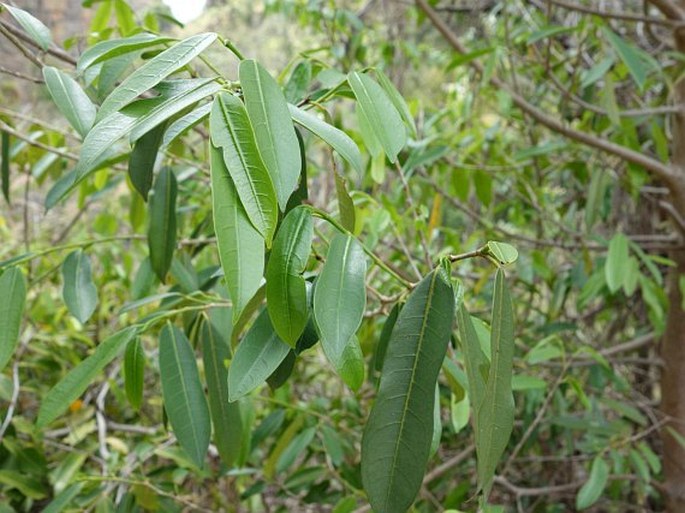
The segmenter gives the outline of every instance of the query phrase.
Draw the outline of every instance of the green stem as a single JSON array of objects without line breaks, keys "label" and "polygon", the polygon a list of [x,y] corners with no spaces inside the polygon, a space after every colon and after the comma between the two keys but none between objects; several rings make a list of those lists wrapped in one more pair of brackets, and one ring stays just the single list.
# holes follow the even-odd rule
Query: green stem
[{"label": "green stem", "polygon": [[223,39],[222,42],[224,46],[228,49],[241,61],[245,60],[244,56],[231,41],[227,39]]}]

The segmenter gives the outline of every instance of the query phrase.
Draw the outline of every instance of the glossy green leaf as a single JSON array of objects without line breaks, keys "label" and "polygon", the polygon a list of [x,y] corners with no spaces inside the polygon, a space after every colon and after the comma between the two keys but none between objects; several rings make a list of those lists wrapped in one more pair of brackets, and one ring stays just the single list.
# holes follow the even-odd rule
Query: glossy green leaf
[{"label": "glossy green leaf", "polygon": [[17,346],[26,299],[26,285],[24,277],[21,271],[18,267],[11,267],[5,271],[0,277],[0,371],[2,371],[12,357]]},{"label": "glossy green leaf", "polygon": [[245,106],[255,132],[257,146],[273,183],[281,210],[285,210],[289,197],[296,188],[300,174],[301,162],[300,151],[293,124],[284,95],[276,82],[266,70],[254,60],[247,59],[240,62],[239,75],[245,101]]},{"label": "glossy green leaf", "polygon": [[84,138],[93,125],[96,115],[96,108],[90,99],[75,80],[65,73],[53,67],[45,66],[43,69],[43,74],[47,88],[56,106],[75,130]]},{"label": "glossy green leaf", "polygon": [[185,132],[199,123],[209,116],[212,107],[212,103],[206,103],[195,108],[189,113],[183,116],[171,123],[165,132],[162,144],[162,148],[166,148],[177,138]]},{"label": "glossy green leaf", "polygon": [[95,120],[102,120],[127,105],[143,93],[156,85],[168,76],[185,65],[202,52],[216,39],[217,35],[213,33],[206,33],[189,37],[169,48],[148,61],[137,69],[112,91],[102,104]]},{"label": "glossy green leaf", "polygon": [[476,446],[478,461],[478,476],[479,486],[484,492],[486,501],[490,490],[496,467],[507,445],[513,428],[514,414],[514,401],[511,387],[514,345],[514,330],[513,307],[508,289],[505,282],[504,272],[498,268],[495,279],[492,311],[491,344],[491,359],[487,382],[482,402],[477,408]]},{"label": "glossy green leaf", "polygon": [[46,52],[52,42],[50,30],[39,20],[26,11],[3,2],[3,7],[7,10],[33,40]]},{"label": "glossy green leaf", "polygon": [[292,209],[283,220],[275,239],[266,270],[266,294],[268,311],[275,330],[283,341],[294,347],[298,339],[303,332],[308,319],[308,309],[305,280],[302,275],[306,268],[313,237],[313,223],[310,208],[301,206]]},{"label": "glossy green leaf", "polygon": [[389,160],[393,163],[397,161],[397,156],[406,143],[406,131],[400,115],[383,88],[367,75],[361,73],[353,72],[348,75],[348,81],[358,102],[358,106],[370,129],[376,136]]},{"label": "glossy green leaf", "polygon": [[489,241],[487,244],[487,250],[490,255],[495,258],[500,265],[507,265],[515,262],[518,258],[518,252],[516,248],[510,244],[494,241]]},{"label": "glossy green leaf", "polygon": [[435,388],[439,371],[445,356],[454,314],[454,295],[449,280],[441,270],[435,270],[423,279],[410,295],[406,304],[399,314],[386,355],[378,393],[363,435],[361,464],[362,480],[372,507],[376,513],[404,513],[410,508],[420,488],[428,459],[433,431]]},{"label": "glossy green leaf", "polygon": [[268,312],[264,309],[257,318],[238,346],[228,371],[228,384],[229,400],[234,401],[248,394],[267,379],[276,369],[289,353],[290,347],[279,338],[272,325]]},{"label": "glossy green leaf", "polygon": [[383,89],[394,106],[413,135],[416,136],[416,128],[413,116],[412,115],[405,100],[386,74],[382,71],[377,69],[375,73],[378,79],[378,83]]},{"label": "glossy green leaf", "polygon": [[196,466],[202,469],[209,444],[211,430],[210,415],[199,374],[193,349],[184,333],[168,322],[161,331],[159,347],[159,364],[163,399],[167,416],[180,445]]},{"label": "glossy green leaf", "polygon": [[278,218],[278,205],[274,185],[257,148],[252,126],[242,103],[235,95],[222,93],[215,98],[210,117],[210,131],[213,145],[222,149],[223,160],[234,185],[242,206],[250,221],[270,246]]},{"label": "glossy green leaf", "polygon": [[0,134],[0,179],[2,192],[8,204],[10,203],[10,137],[9,133],[2,131]]},{"label": "glossy green leaf", "polygon": [[399,313],[401,308],[399,303],[392,308],[382,328],[378,343],[375,350],[373,362],[374,362],[374,368],[377,372],[382,370],[388,345]]},{"label": "glossy green leaf", "polygon": [[229,402],[228,389],[228,374],[227,363],[230,357],[230,351],[227,341],[222,338],[217,329],[211,322],[204,322],[201,333],[204,368],[206,378],[214,441],[222,461],[229,469],[237,459],[240,450],[242,435],[242,422],[239,402]]},{"label": "glossy green leaf", "polygon": [[309,194],[307,179],[307,158],[305,151],[304,141],[300,130],[296,128],[296,134],[299,146],[300,146],[300,153],[302,158],[300,176],[298,186],[294,193],[290,197],[284,213],[287,215],[290,211],[308,200]]},{"label": "glossy green leaf", "polygon": [[[361,323],[366,305],[365,277],[367,265],[364,251],[360,243],[352,236],[339,233],[332,238],[325,263],[315,286],[313,302],[313,312],[315,323],[318,329],[325,354],[336,370],[344,380],[343,369],[353,361],[356,341],[352,339]],[[346,382],[355,391],[360,384],[352,373],[354,379]],[[353,352],[346,355],[346,350]]]},{"label": "glossy green leaf", "polygon": [[160,170],[149,198],[149,223],[148,236],[149,256],[152,269],[163,283],[171,265],[176,244],[176,208],[177,184],[174,172],[169,168],[164,167]]},{"label": "glossy green leaf", "polygon": [[169,37],[163,37],[148,33],[141,33],[125,38],[102,41],[86,49],[81,55],[78,60],[77,71],[81,73],[91,66],[99,63],[119,56],[138,51],[154,46],[174,41],[174,39]]},{"label": "glossy green leaf", "polygon": [[[482,350],[476,330],[471,317],[463,303],[457,311],[457,322],[462,350],[464,354],[464,363],[469,386],[469,391],[475,412],[482,405],[486,387],[489,368],[488,360]],[[477,418],[474,414],[474,419],[477,424]]]},{"label": "glossy green leaf", "polygon": [[98,300],[98,296],[97,289],[92,279],[90,257],[80,249],[72,252],[65,258],[62,268],[63,282],[63,298],[71,314],[83,324],[89,319],[95,310]]},{"label": "glossy green leaf", "polygon": [[354,233],[356,224],[356,215],[354,203],[347,189],[346,180],[341,175],[336,172],[335,175],[335,181],[341,225],[347,230]]},{"label": "glossy green leaf", "polygon": [[134,410],[139,410],[142,403],[144,386],[145,354],[143,344],[138,336],[128,342],[125,352],[124,363],[123,369],[124,373],[125,391],[128,402]]},{"label": "glossy green leaf", "polygon": [[120,331],[110,336],[97,346],[93,353],[82,361],[54,386],[43,399],[41,403],[36,424],[37,429],[44,428],[64,412],[72,402],[78,398],[96,378],[108,363],[112,361],[123,349],[129,341],[137,335],[137,327],[131,326]]},{"label": "glossy green leaf", "polygon": [[588,508],[597,502],[601,496],[607,484],[609,473],[609,468],[607,464],[600,454],[593,461],[590,473],[588,479],[578,491],[576,498],[576,510],[582,510]]},{"label": "glossy green leaf", "polygon": [[154,174],[154,168],[163,135],[165,131],[165,125],[160,125],[147,133],[137,141],[129,158],[128,173],[132,184],[146,202],[147,200],[149,191],[152,186]]},{"label": "glossy green leaf", "polygon": [[618,233],[611,240],[609,244],[607,258],[605,264],[605,274],[606,282],[610,292],[614,293],[620,289],[623,283],[625,270],[624,267],[629,258],[628,239],[624,234]]},{"label": "glossy green leaf", "polygon": [[224,162],[222,152],[212,146],[210,152],[213,215],[214,227],[220,260],[233,306],[232,310],[234,323],[240,318],[241,314],[259,288],[264,271],[264,242],[262,237],[249,220],[238,198],[235,187]]},{"label": "glossy green leaf", "polygon": [[267,383],[272,390],[276,390],[285,384],[290,376],[292,375],[297,357],[295,350],[291,349],[286,357],[271,375],[266,379]]},{"label": "glossy green leaf", "polygon": [[327,123],[316,115],[294,106],[295,105],[288,105],[289,110],[293,120],[300,125],[316,135],[338,152],[342,158],[346,160],[354,170],[361,175],[363,171],[362,157],[359,149],[356,143],[343,131]]}]

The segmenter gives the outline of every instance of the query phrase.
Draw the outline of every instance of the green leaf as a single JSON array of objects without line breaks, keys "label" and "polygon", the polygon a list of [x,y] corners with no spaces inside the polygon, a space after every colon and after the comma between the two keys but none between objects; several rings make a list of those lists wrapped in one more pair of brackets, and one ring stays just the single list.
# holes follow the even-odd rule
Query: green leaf
[{"label": "green leaf", "polygon": [[62,267],[63,281],[63,298],[71,314],[83,324],[89,319],[95,310],[98,300],[98,293],[92,279],[90,257],[80,249],[70,253],[65,259]]},{"label": "green leaf", "polygon": [[454,311],[454,295],[449,281],[440,270],[435,270],[423,279],[410,295],[406,304],[399,314],[386,355],[377,396],[363,434],[361,464],[362,480],[373,510],[377,513],[404,513],[411,506],[420,488],[429,454],[433,432],[435,389],[438,373],[445,356],[451,330]]},{"label": "green leaf", "polygon": [[232,180],[241,203],[250,221],[270,246],[278,218],[278,205],[274,185],[257,148],[252,127],[245,108],[238,98],[228,93],[221,93],[216,97],[210,116],[210,131],[213,145],[221,148],[225,166]]},{"label": "green leaf", "polygon": [[514,246],[505,243],[493,241],[488,241],[487,248],[488,253],[495,258],[500,265],[507,265],[515,262],[518,258],[518,251]]},{"label": "green leaf", "polygon": [[95,120],[100,121],[127,105],[143,93],[156,85],[165,78],[188,63],[203,51],[216,39],[217,35],[213,33],[206,33],[189,37],[167,49],[148,61],[137,69],[112,91],[102,104]]},{"label": "green leaf", "polygon": [[347,230],[351,232],[355,232],[356,216],[354,203],[348,192],[345,179],[335,171],[335,181],[341,225]]},{"label": "green leaf", "polygon": [[400,305],[398,302],[392,309],[384,324],[375,350],[374,359],[374,369],[379,372],[382,370],[388,345],[400,310]]},{"label": "green leaf", "polygon": [[18,267],[11,267],[4,272],[0,277],[0,371],[2,371],[12,357],[17,346],[26,299],[26,285],[24,277],[21,271]]},{"label": "green leaf", "polygon": [[287,83],[284,87],[284,95],[287,102],[294,104],[301,101],[306,95],[312,76],[312,63],[308,60],[300,61],[292,72]]},{"label": "green leaf", "polygon": [[161,281],[164,282],[172,261],[176,243],[176,208],[177,186],[175,175],[170,168],[164,167],[160,172],[156,180],[149,199],[149,214],[150,220],[148,234],[149,257],[152,268]]},{"label": "green leaf", "polygon": [[640,267],[639,260],[631,255],[624,264],[624,275],[622,281],[622,285],[625,295],[628,297],[632,296],[637,288],[640,275]]},{"label": "green leaf", "polygon": [[149,191],[152,186],[154,174],[154,167],[160,146],[161,141],[165,131],[165,125],[159,125],[140,138],[136,143],[129,159],[128,172],[131,182],[136,190],[138,191],[144,200],[147,201]]},{"label": "green leaf", "polygon": [[145,354],[143,346],[139,337],[135,337],[128,342],[125,352],[123,371],[124,375],[126,397],[133,409],[139,410],[142,403],[144,382]]},{"label": "green leaf", "polygon": [[492,313],[491,342],[491,360],[487,383],[482,401],[477,410],[477,423],[476,446],[478,461],[478,476],[479,486],[484,492],[486,501],[489,494],[496,467],[507,445],[513,428],[514,412],[514,401],[511,387],[514,345],[514,331],[513,308],[509,292],[505,282],[503,271],[498,268],[495,279]]},{"label": "green leaf", "polygon": [[367,75],[355,72],[348,74],[348,81],[358,102],[358,106],[370,129],[376,136],[387,156],[392,163],[397,162],[397,156],[406,143],[406,131],[400,115],[383,88]]},{"label": "green leaf", "polygon": [[624,267],[629,258],[628,239],[624,234],[618,233],[611,240],[609,244],[607,257],[604,270],[607,285],[611,293],[617,292],[623,284],[625,268]]},{"label": "green leaf", "polygon": [[210,322],[204,322],[201,333],[203,358],[212,423],[214,430],[214,441],[222,461],[229,469],[236,460],[240,451],[242,435],[242,422],[239,402],[229,402],[228,389],[228,371],[226,364],[230,357],[230,350],[227,342],[223,339],[215,326]]},{"label": "green leaf", "polygon": [[65,509],[80,492],[84,485],[81,481],[70,485],[58,494],[42,511],[42,513],[60,513]]},{"label": "green leaf", "polygon": [[293,348],[303,332],[309,316],[305,281],[302,275],[306,268],[313,237],[313,223],[310,209],[303,206],[292,209],[282,222],[276,237],[266,270],[266,294],[268,311],[274,328],[281,339]]},{"label": "green leaf", "polygon": [[279,338],[272,325],[268,312],[265,308],[257,318],[254,323],[238,346],[228,372],[228,386],[229,400],[234,401],[248,394],[267,379],[276,369],[289,353],[290,347]]},{"label": "green leaf", "polygon": [[281,474],[290,468],[300,454],[302,454],[310,445],[316,433],[316,427],[311,427],[304,430],[296,436],[279,457],[275,467],[276,473]]},{"label": "green leaf", "polygon": [[142,50],[149,47],[167,43],[174,41],[174,38],[168,37],[163,37],[148,33],[141,33],[125,38],[102,41],[86,49],[81,55],[78,60],[77,71],[81,73],[91,66],[115,57]]},{"label": "green leaf", "polygon": [[[489,364],[485,355],[482,350],[476,330],[471,317],[463,303],[457,311],[457,322],[462,350],[464,354],[464,363],[469,385],[469,394],[476,413],[482,404],[485,394]],[[477,418],[474,414],[474,419],[477,425]]]},{"label": "green leaf", "polygon": [[362,157],[359,149],[356,143],[343,131],[327,123],[315,115],[297,107],[289,104],[288,107],[293,120],[300,125],[316,135],[338,152],[342,158],[346,160],[355,171],[361,175],[363,171]]},{"label": "green leaf", "polygon": [[361,323],[366,305],[365,279],[367,264],[363,248],[355,238],[347,234],[338,233],[332,239],[323,268],[315,286],[313,301],[313,316],[320,335],[322,346],[327,357],[335,369],[352,389],[356,390],[361,384],[356,373],[345,376],[343,371],[348,363],[353,362],[354,353],[346,354],[346,351],[355,351],[356,339],[352,339]]},{"label": "green leaf", "polygon": [[209,444],[211,429],[209,411],[197,367],[195,354],[185,334],[175,326],[167,322],[161,332],[159,347],[159,364],[163,399],[167,416],[180,445],[196,466],[202,469]]},{"label": "green leaf", "polygon": [[240,62],[239,75],[249,118],[255,128],[257,146],[274,185],[281,210],[285,210],[289,197],[297,186],[301,165],[301,155],[294,128],[285,98],[279,86],[267,71],[256,61],[247,59]]},{"label": "green leaf", "polygon": [[1,132],[0,165],[1,168],[0,173],[0,177],[2,192],[8,204],[10,203],[10,137],[9,133],[3,131]]},{"label": "green leaf", "polygon": [[108,363],[116,357],[128,342],[136,336],[138,327],[131,326],[112,335],[97,346],[94,352],[75,367],[50,390],[41,402],[36,425],[38,429],[44,428],[59,416],[81,395]]},{"label": "green leaf", "polygon": [[264,242],[260,234],[250,222],[239,200],[232,180],[225,165],[221,151],[211,146],[210,152],[213,216],[214,227],[220,260],[224,273],[226,282],[233,305],[233,323],[237,322],[243,311],[259,288],[264,270]]},{"label": "green leaf", "polygon": [[33,40],[46,52],[52,42],[50,30],[39,20],[26,11],[4,3],[2,4]]},{"label": "green leaf", "polygon": [[42,484],[34,478],[24,475],[16,470],[4,469],[0,469],[0,484],[4,485],[3,489],[7,490],[11,489],[15,489],[21,493],[24,497],[36,500],[44,498],[47,494]]},{"label": "green leaf", "polygon": [[115,14],[120,31],[123,35],[127,35],[133,32],[137,27],[134,14],[132,8],[123,0],[114,0],[114,4]]},{"label": "green leaf", "polygon": [[212,103],[206,103],[195,108],[189,113],[171,123],[165,133],[161,148],[166,148],[177,138],[185,132],[199,123],[209,116],[212,107]]},{"label": "green leaf", "polygon": [[588,479],[579,490],[576,496],[576,509],[579,510],[585,509],[593,505],[601,496],[607,484],[609,473],[609,468],[600,454],[593,461],[590,473]]},{"label": "green leaf", "polygon": [[413,116],[412,115],[405,100],[386,74],[382,71],[377,69],[375,71],[379,83],[398,112],[406,125],[411,131],[412,135],[416,136],[416,128]]},{"label": "green leaf", "polygon": [[649,72],[659,68],[660,67],[650,55],[629,43],[607,27],[601,27],[604,34],[622,61],[626,66],[633,79],[640,90],[643,91]]},{"label": "green leaf", "polygon": [[43,74],[47,88],[56,106],[65,117],[73,128],[84,138],[93,125],[96,114],[96,108],[89,98],[76,81],[67,74],[53,67],[45,66],[43,69]]}]

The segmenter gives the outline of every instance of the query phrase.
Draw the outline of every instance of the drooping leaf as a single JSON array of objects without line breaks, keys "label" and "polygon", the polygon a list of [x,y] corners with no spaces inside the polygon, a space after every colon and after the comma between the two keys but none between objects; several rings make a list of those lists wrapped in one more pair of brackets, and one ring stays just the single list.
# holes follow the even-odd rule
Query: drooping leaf
[{"label": "drooping leaf", "polygon": [[327,123],[315,115],[297,107],[289,104],[288,107],[293,120],[300,125],[316,135],[338,152],[360,176],[363,172],[362,158],[357,144],[343,131]]},{"label": "drooping leaf", "polygon": [[24,277],[21,271],[18,267],[11,267],[5,271],[0,277],[0,372],[3,370],[13,355],[17,345],[19,336],[22,318],[26,300],[26,285]]},{"label": "drooping leaf", "polygon": [[39,20],[25,10],[3,3],[3,7],[7,10],[33,40],[46,52],[52,42],[50,30]]},{"label": "drooping leaf", "polygon": [[165,281],[167,273],[171,265],[176,244],[176,206],[177,184],[174,172],[169,168],[164,167],[160,170],[149,198],[149,214],[150,220],[148,234],[149,257],[152,268],[161,281]]},{"label": "drooping leaf", "polygon": [[602,30],[609,42],[628,69],[629,72],[641,92],[644,88],[649,72],[660,68],[659,64],[647,53],[629,43],[607,27],[603,27]]},{"label": "drooping leaf", "polygon": [[513,428],[514,412],[514,401],[511,387],[514,345],[514,330],[513,307],[502,269],[498,269],[495,279],[492,313],[491,342],[491,362],[483,400],[477,410],[477,422],[476,447],[478,459],[478,479],[480,488],[484,491],[485,499],[488,497],[496,467],[507,445]]},{"label": "drooping leaf", "polygon": [[63,413],[87,388],[110,361],[116,357],[130,340],[136,336],[138,327],[132,326],[115,333],[98,345],[93,353],[76,366],[49,391],[41,403],[36,424],[37,429],[42,429]]},{"label": "drooping leaf", "polygon": [[[464,354],[464,363],[469,385],[469,391],[475,412],[482,405],[487,382],[487,377],[489,370],[489,365],[485,355],[482,351],[478,336],[471,317],[463,304],[457,310],[457,322],[462,350]],[[477,418],[474,414],[474,418],[477,424]]]},{"label": "drooping leaf", "polygon": [[114,0],[114,9],[117,22],[120,31],[123,35],[127,35],[133,32],[137,27],[134,14],[132,9],[125,0]]},{"label": "drooping leaf", "polygon": [[276,82],[266,70],[254,60],[247,59],[240,62],[239,75],[244,96],[246,109],[255,132],[257,146],[273,183],[281,210],[285,210],[289,197],[296,188],[300,173],[301,159],[300,152],[291,118],[284,95]]},{"label": "drooping leaf", "polygon": [[124,369],[125,393],[130,405],[136,410],[139,410],[143,397],[145,358],[144,348],[139,337],[135,337],[128,342],[125,352],[123,371]]},{"label": "drooping leaf", "polygon": [[600,454],[593,461],[590,473],[588,479],[579,490],[576,496],[576,510],[582,510],[591,506],[599,500],[607,484],[609,473],[609,467]]},{"label": "drooping leaf", "polygon": [[83,324],[89,319],[95,310],[98,300],[98,296],[97,289],[92,279],[90,257],[80,249],[70,253],[65,259],[62,267],[63,281],[63,298],[71,314]]},{"label": "drooping leaf", "polygon": [[181,446],[197,467],[202,468],[210,439],[211,428],[209,411],[200,378],[193,349],[184,333],[175,326],[169,323],[161,331],[159,347],[159,362],[162,391],[165,409],[172,428]]},{"label": "drooping leaf", "polygon": [[350,232],[354,232],[356,223],[356,215],[354,203],[347,189],[346,180],[341,175],[336,172],[335,175],[335,179],[339,213],[342,226]]},{"label": "drooping leaf", "polygon": [[264,238],[268,246],[270,246],[278,218],[278,205],[274,185],[257,148],[253,130],[242,102],[236,96],[226,93],[221,93],[215,98],[210,117],[210,131],[213,145],[222,149],[223,160],[234,185],[242,206],[250,221]]},{"label": "drooping leaf", "polygon": [[47,88],[56,106],[69,122],[74,129],[84,138],[93,125],[96,115],[96,108],[90,99],[73,78],[67,74],[53,67],[45,66],[43,69],[43,74]]},{"label": "drooping leaf", "polygon": [[177,43],[148,61],[131,74],[118,86],[112,91],[102,104],[95,120],[102,120],[131,102],[144,92],[153,87],[168,76],[185,65],[202,52],[216,39],[217,35],[213,33],[205,33],[189,37]]},{"label": "drooping leaf", "polygon": [[389,160],[394,163],[397,159],[398,154],[406,144],[406,131],[400,115],[390,99],[382,87],[366,74],[353,72],[348,75],[348,81],[358,102],[358,106],[370,129],[376,136]]},{"label": "drooping leaf", "polygon": [[313,235],[313,224],[310,208],[300,206],[291,210],[282,222],[276,237],[266,270],[266,294],[268,311],[274,328],[282,340],[293,347],[304,330],[309,316],[305,281],[302,274],[305,270],[311,247]]},{"label": "drooping leaf", "polygon": [[416,133],[416,128],[415,123],[408,106],[405,100],[386,74],[383,71],[376,69],[375,73],[381,86],[411,132],[415,137]]},{"label": "drooping leaf", "polygon": [[[339,374],[344,378],[342,371],[355,353],[346,354],[346,349],[350,347],[349,351],[355,351],[353,337],[361,323],[366,304],[365,276],[366,272],[366,258],[361,244],[352,236],[345,234],[336,234],[331,241],[324,266],[318,279],[314,290],[313,307],[314,320],[320,335],[322,346],[327,357]],[[345,382],[355,391],[361,384],[353,373],[349,377],[354,379]]]},{"label": "drooping leaf", "polygon": [[171,123],[165,132],[162,144],[162,148],[168,147],[172,142],[186,131],[193,127],[208,117],[212,107],[212,103],[206,103],[195,108],[189,113]]},{"label": "drooping leaf", "polygon": [[232,303],[234,325],[259,288],[264,271],[264,242],[260,234],[251,223],[239,200],[232,180],[224,163],[222,151],[211,146],[210,153],[213,213],[214,228],[216,235],[219,255]]},{"label": "drooping leaf", "polygon": [[607,286],[612,293],[617,291],[622,287],[625,272],[624,267],[629,258],[628,241],[627,237],[621,233],[617,233],[611,240],[609,244],[608,252],[604,270]]},{"label": "drooping leaf", "polygon": [[301,133],[299,129],[296,129],[296,134],[299,146],[300,146],[300,153],[302,158],[300,175],[298,187],[290,197],[284,213],[286,216],[288,212],[305,202],[309,197],[309,193],[307,179],[307,160],[305,152],[304,141]]},{"label": "drooping leaf", "polygon": [[139,51],[149,47],[167,43],[175,40],[169,37],[163,37],[148,33],[140,33],[129,37],[117,39],[102,41],[86,49],[78,59],[77,70],[80,74],[88,68],[99,63],[125,54]]},{"label": "drooping leaf", "polygon": [[2,192],[8,204],[10,203],[10,137],[9,133],[3,131],[1,132],[0,149],[0,177]]},{"label": "drooping leaf", "polygon": [[297,356],[296,350],[291,349],[286,357],[271,375],[267,379],[267,383],[272,390],[276,390],[285,384],[293,372]]},{"label": "drooping leaf", "polygon": [[214,441],[222,461],[229,468],[233,465],[240,451],[242,435],[242,423],[239,402],[229,402],[228,389],[228,371],[226,364],[230,356],[230,351],[227,341],[222,338],[217,329],[211,322],[204,322],[201,330],[203,360],[209,400],[209,405],[213,427]]},{"label": "drooping leaf", "polygon": [[131,182],[136,190],[138,191],[144,200],[147,201],[148,193],[152,186],[154,174],[154,167],[162,138],[165,131],[165,125],[159,125],[140,138],[136,143],[129,159],[128,172]]},{"label": "drooping leaf", "polygon": [[423,279],[410,295],[406,304],[399,314],[387,351],[381,377],[379,391],[363,434],[361,467],[363,484],[375,513],[404,513],[410,508],[420,488],[429,454],[433,432],[435,389],[438,374],[446,353],[454,312],[454,295],[448,278],[444,276],[442,270],[435,270]]},{"label": "drooping leaf", "polygon": [[238,346],[228,371],[228,386],[229,400],[234,401],[246,395],[260,385],[273,373],[290,351],[290,347],[279,338],[272,325],[268,312],[265,308],[259,315]]}]

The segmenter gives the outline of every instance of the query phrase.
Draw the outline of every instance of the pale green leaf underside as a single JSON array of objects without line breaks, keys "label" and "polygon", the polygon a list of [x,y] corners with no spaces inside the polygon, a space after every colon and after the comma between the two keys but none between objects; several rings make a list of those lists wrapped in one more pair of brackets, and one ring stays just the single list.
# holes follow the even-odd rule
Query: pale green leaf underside
[{"label": "pale green leaf underside", "polygon": [[26,285],[24,277],[21,271],[18,267],[11,267],[4,272],[0,277],[0,371],[2,371],[12,357],[17,346],[21,324],[26,298]]},{"label": "pale green leaf underside", "polygon": [[174,39],[169,37],[162,37],[148,33],[141,33],[125,38],[102,41],[85,50],[79,58],[77,66],[77,71],[81,73],[91,66],[110,59],[129,53],[141,50],[153,46],[174,41]]},{"label": "pale green leaf underside", "polygon": [[47,88],[56,106],[69,122],[72,127],[84,138],[93,125],[96,115],[96,108],[90,99],[75,80],[67,74],[53,67],[47,66],[43,68],[43,74]]},{"label": "pale green leaf underside", "polygon": [[62,267],[63,281],[63,297],[68,309],[71,314],[83,324],[89,319],[95,310],[98,300],[97,290],[92,280],[90,258],[80,249],[69,254],[65,259]]}]

